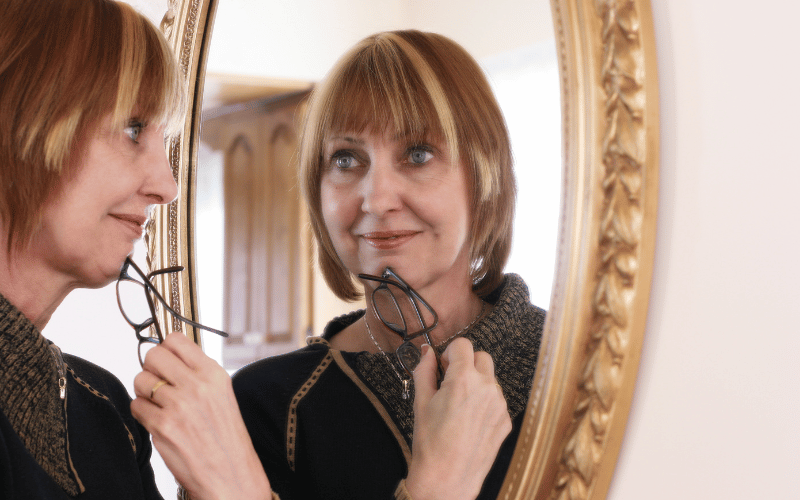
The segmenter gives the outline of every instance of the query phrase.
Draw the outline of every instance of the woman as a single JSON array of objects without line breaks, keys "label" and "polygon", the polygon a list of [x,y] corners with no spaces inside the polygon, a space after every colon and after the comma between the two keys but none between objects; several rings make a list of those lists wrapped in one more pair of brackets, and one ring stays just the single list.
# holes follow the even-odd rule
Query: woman
[{"label": "woman", "polygon": [[152,206],[172,201],[178,193],[164,149],[165,131],[175,130],[182,117],[183,102],[180,76],[170,48],[158,30],[128,5],[107,0],[5,0],[0,3],[0,217],[0,498],[160,499],[149,462],[151,451],[149,435],[130,415],[130,399],[122,384],[110,373],[82,359],[65,354],[43,337],[41,331],[69,291],[79,287],[101,288],[118,277],[123,262],[141,236]]},{"label": "woman", "polygon": [[[301,142],[300,175],[320,253],[320,266],[327,283],[339,297],[351,300],[365,293],[367,308],[335,319],[304,350],[250,364],[234,376],[233,387],[244,422],[272,489],[281,498],[436,498],[496,498],[511,458],[531,386],[545,312],[530,304],[525,285],[518,276],[501,274],[509,251],[514,200],[514,185],[509,142],[502,115],[479,66],[461,47],[441,35],[404,31],[377,34],[362,41],[339,61],[312,96]],[[215,429],[214,419],[239,422],[233,410],[206,401],[202,394],[214,392],[214,376],[197,373],[213,370],[186,340],[173,335],[145,361],[145,372],[137,376],[134,412],[153,433],[156,446],[169,435],[168,454],[181,459],[179,478],[201,499],[214,487],[192,470],[208,471],[224,460],[205,453],[206,464],[180,444],[182,437],[205,433],[202,427],[182,430],[187,419]],[[202,417],[187,418],[175,412],[193,405],[202,409]],[[169,382],[150,400],[146,397],[160,378]],[[223,438],[233,440],[239,431],[230,431]]]}]

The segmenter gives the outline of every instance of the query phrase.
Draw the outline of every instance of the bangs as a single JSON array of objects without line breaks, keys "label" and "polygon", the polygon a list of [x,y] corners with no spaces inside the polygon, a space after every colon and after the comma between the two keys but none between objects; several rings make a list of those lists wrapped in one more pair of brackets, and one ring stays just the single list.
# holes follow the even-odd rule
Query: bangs
[{"label": "bangs", "polygon": [[122,10],[123,33],[129,33],[128,37],[123,37],[119,66],[119,83],[113,115],[115,121],[122,124],[135,112],[138,118],[155,125],[164,125],[168,136],[173,136],[181,131],[185,116],[186,102],[183,91],[182,80],[170,47],[149,20],[124,4]]},{"label": "bangs", "polygon": [[362,132],[368,129],[385,131],[414,140],[429,140],[446,141],[455,160],[458,155],[457,139],[450,105],[430,67],[411,46],[402,43],[402,39],[390,39],[389,34],[384,34],[368,46],[360,49],[346,67],[342,68],[338,76],[326,89],[327,98],[321,95],[320,132],[323,137],[345,132]]}]

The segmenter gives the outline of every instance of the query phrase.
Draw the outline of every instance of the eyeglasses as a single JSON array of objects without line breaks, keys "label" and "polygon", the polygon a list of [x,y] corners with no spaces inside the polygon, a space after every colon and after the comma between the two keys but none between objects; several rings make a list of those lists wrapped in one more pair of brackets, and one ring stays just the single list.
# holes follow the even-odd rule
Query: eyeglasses
[{"label": "eyeglasses", "polygon": [[[116,286],[117,299],[120,310],[124,318],[134,329],[138,342],[138,355],[141,366],[144,362],[143,353],[143,346],[159,344],[165,339],[156,317],[155,299],[175,318],[194,327],[208,331],[224,337],[228,337],[228,333],[208,327],[184,317],[171,308],[152,283],[152,279],[157,276],[184,271],[184,266],[176,266],[154,271],[146,275],[128,256],[122,268]],[[143,310],[138,287],[143,289],[147,305],[149,310]],[[143,331],[152,326],[156,336],[142,335]],[[129,273],[132,268],[138,279]]]},{"label": "eyeglasses", "polygon": [[[432,307],[414,290],[388,266],[380,277],[367,274],[358,274],[359,278],[380,283],[372,292],[372,308],[378,318],[389,330],[399,335],[403,341],[396,351],[396,356],[409,377],[413,376],[413,371],[419,363],[421,356],[420,350],[412,341],[422,335],[434,351],[437,362],[437,385],[441,383],[444,376],[444,372],[439,355],[434,346],[430,333],[438,324],[438,316]],[[409,303],[414,314],[408,318],[403,314],[400,303]],[[420,306],[424,307],[432,317],[432,323],[429,327],[422,313]]]}]

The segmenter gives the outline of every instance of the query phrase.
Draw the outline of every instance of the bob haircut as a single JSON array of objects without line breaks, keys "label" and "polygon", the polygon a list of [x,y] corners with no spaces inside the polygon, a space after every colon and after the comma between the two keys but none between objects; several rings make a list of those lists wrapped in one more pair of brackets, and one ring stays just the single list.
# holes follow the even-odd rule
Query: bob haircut
[{"label": "bob haircut", "polygon": [[165,125],[170,136],[178,131],[185,114],[182,79],[170,47],[158,29],[145,17],[126,4],[108,0],[1,0],[0,5],[0,118],[0,218],[6,233],[8,252],[24,250],[39,225],[43,206],[67,173],[71,155],[80,137],[108,114],[122,128],[133,118],[151,124]]},{"label": "bob haircut", "polygon": [[469,236],[470,252],[470,271],[475,292],[483,298],[499,285],[510,249],[516,191],[509,138],[504,118],[483,72],[475,61],[460,45],[441,35],[410,30],[378,33],[361,41],[338,61],[312,95],[302,135],[299,156],[299,173],[303,192],[309,207],[311,225],[319,246],[319,264],[326,282],[339,298],[351,301],[361,297],[350,274],[335,251],[321,213],[321,178],[327,164],[324,154],[325,141],[334,133],[370,131],[401,134],[413,139],[447,141],[453,165],[463,165],[468,183],[472,218]]}]

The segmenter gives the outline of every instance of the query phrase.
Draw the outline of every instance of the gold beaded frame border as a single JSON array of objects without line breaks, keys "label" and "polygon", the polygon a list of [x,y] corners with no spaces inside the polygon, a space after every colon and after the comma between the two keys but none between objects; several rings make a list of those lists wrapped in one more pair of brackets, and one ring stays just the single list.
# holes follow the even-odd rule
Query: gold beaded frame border
[{"label": "gold beaded frame border", "polygon": [[[166,145],[170,164],[178,186],[179,197],[169,205],[157,207],[145,237],[147,248],[147,265],[151,269],[181,265],[185,268],[184,272],[170,275],[170,280],[156,283],[160,291],[173,309],[190,319],[197,319],[195,283],[194,248],[195,174],[206,56],[208,49],[216,4],[216,0],[169,0],[169,8],[161,23],[161,28],[175,51],[179,66],[183,74],[186,93],[188,97],[188,110],[182,133]],[[169,325],[169,331],[182,331],[200,345],[201,339],[195,329],[175,320],[166,311],[160,310],[158,318],[162,325]]]}]

